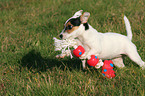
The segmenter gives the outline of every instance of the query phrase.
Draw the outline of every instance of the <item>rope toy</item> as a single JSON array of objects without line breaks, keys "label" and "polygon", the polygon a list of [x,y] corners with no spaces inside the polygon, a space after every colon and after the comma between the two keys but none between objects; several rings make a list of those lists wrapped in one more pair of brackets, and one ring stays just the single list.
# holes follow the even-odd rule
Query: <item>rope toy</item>
[{"label": "rope toy", "polygon": [[59,56],[62,56],[66,54],[68,57],[70,54],[72,60],[73,57],[71,53],[70,47],[72,47],[76,48],[77,47],[77,43],[76,39],[70,39],[60,40],[54,37],[54,39],[53,37],[54,41],[55,51],[61,51],[61,55],[60,53]]},{"label": "rope toy", "polygon": [[[85,50],[82,46],[79,45],[79,47],[76,39],[70,39],[60,40],[54,37],[54,39],[53,37],[54,41],[55,51],[61,51],[61,54],[60,54],[55,57],[59,56],[63,56],[62,57],[66,55],[67,56],[71,56],[71,59],[74,57],[72,56],[70,48],[72,47],[74,48],[73,53],[76,57],[79,57],[84,54]],[[96,68],[97,69],[101,67],[102,65],[102,74],[103,76],[108,78],[110,79],[115,77],[115,71],[113,69],[113,62],[110,60],[105,60],[104,62],[96,56],[95,55],[91,55],[91,57],[88,61],[87,59],[88,66],[89,65]]]}]

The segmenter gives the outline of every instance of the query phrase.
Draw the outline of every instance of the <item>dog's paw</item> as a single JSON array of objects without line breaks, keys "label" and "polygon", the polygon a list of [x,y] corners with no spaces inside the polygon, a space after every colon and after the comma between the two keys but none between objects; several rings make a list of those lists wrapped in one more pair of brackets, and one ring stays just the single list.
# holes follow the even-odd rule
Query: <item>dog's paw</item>
[{"label": "dog's paw", "polygon": [[55,56],[57,59],[62,58],[63,58],[67,55],[65,54],[60,54]]},{"label": "dog's paw", "polygon": [[89,68],[86,66],[82,68],[84,69],[83,70],[85,71]]},{"label": "dog's paw", "polygon": [[145,61],[143,66],[141,66],[142,70],[145,70]]}]

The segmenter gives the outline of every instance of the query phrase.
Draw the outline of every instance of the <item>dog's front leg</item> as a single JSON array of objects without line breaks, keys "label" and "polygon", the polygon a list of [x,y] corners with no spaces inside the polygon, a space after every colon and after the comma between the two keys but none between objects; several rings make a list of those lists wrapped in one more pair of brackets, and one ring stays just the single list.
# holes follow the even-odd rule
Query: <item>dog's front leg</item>
[{"label": "dog's front leg", "polygon": [[83,45],[84,45],[85,53],[80,57],[83,59],[90,59],[91,57],[91,55],[99,56],[99,53],[100,55],[102,51],[102,47],[101,44],[102,46],[101,42],[101,38],[100,40],[98,36],[98,40],[97,38],[94,43],[94,40],[89,40],[91,41],[88,40],[87,39]]},{"label": "dog's front leg", "polygon": [[86,60],[85,59],[80,61],[82,61],[82,65],[84,71],[85,70],[87,69],[86,64]]}]

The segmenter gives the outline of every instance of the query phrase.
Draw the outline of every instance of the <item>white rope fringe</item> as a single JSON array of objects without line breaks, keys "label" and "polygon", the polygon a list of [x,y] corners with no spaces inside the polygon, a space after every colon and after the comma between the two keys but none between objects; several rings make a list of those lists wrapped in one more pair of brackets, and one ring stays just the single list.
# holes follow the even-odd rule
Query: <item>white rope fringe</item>
[{"label": "white rope fringe", "polygon": [[54,38],[55,51],[61,51],[61,54],[60,55],[66,54],[68,57],[70,54],[71,58],[73,58],[72,54],[71,53],[70,47],[76,47],[77,45],[77,43],[75,39],[70,39],[60,40],[54,37],[53,40]]}]

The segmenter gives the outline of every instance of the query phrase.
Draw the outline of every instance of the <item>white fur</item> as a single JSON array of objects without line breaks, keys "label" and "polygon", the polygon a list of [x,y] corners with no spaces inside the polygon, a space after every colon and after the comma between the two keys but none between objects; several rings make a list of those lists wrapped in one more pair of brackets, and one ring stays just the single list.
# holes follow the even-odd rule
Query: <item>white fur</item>
[{"label": "white fur", "polygon": [[[72,38],[78,38],[85,49],[85,53],[79,58],[84,59],[90,59],[91,54],[92,55],[96,55],[99,59],[105,60],[103,59],[111,59],[113,60],[115,65],[121,68],[124,67],[122,56],[122,54],[123,54],[127,55],[130,59],[139,65],[140,67],[145,68],[145,62],[142,61],[137,51],[136,47],[131,41],[132,37],[132,33],[129,21],[125,15],[124,18],[124,19],[127,32],[127,36],[121,35],[122,34],[107,32],[109,33],[101,33],[96,30],[90,25],[88,30],[85,30],[83,24],[80,25],[78,29],[73,32],[69,34],[66,32],[60,34],[63,34],[63,39]],[[83,59],[83,66],[85,69],[84,63],[85,65],[85,61]]]},{"label": "white fur", "polygon": [[131,27],[129,21],[126,16],[124,16],[125,26],[126,26],[127,36],[131,41],[132,39],[132,34]]}]

